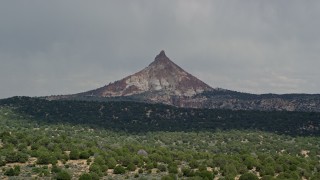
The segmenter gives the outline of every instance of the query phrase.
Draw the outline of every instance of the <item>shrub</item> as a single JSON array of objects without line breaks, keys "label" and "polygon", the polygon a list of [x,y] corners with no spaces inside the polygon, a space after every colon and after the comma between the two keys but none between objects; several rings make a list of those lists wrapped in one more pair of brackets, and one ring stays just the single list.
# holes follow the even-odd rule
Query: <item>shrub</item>
[{"label": "shrub", "polygon": [[90,172],[90,177],[91,175],[92,180],[99,180],[100,178],[98,174],[94,172]]},{"label": "shrub", "polygon": [[172,174],[171,174],[161,177],[161,180],[175,180],[176,178],[176,176]]},{"label": "shrub", "polygon": [[242,175],[241,175],[239,179],[240,180],[259,180],[259,179],[255,174],[251,173],[246,173]]},{"label": "shrub", "polygon": [[273,176],[269,175],[266,175],[262,177],[261,180],[274,180],[275,178]]},{"label": "shrub", "polygon": [[89,167],[90,172],[94,172],[98,174],[100,174],[102,171],[99,165],[98,165],[94,163]]},{"label": "shrub", "polygon": [[193,169],[198,168],[199,164],[196,160],[192,160],[189,162],[189,166]]},{"label": "shrub", "polygon": [[156,167],[162,172],[168,171],[167,170],[167,169],[165,165],[164,164],[160,164]]},{"label": "shrub", "polygon": [[20,166],[16,166],[13,168],[8,169],[3,173],[7,176],[18,176],[20,173]]},{"label": "shrub", "polygon": [[114,174],[124,174],[125,172],[125,168],[122,166],[119,165],[115,167],[114,170]]},{"label": "shrub", "polygon": [[92,163],[91,159],[87,159],[87,165],[90,165],[91,161]]},{"label": "shrub", "polygon": [[18,162],[25,163],[28,159],[28,155],[24,153],[20,152],[11,152],[7,154],[6,157],[6,162],[11,163]]},{"label": "shrub", "polygon": [[131,171],[135,171],[136,170],[136,166],[132,163],[131,163],[127,166],[127,170]]},{"label": "shrub", "polygon": [[265,166],[267,167],[262,167],[260,171],[260,174],[261,176],[268,175],[274,176],[275,172],[273,167],[269,166]]},{"label": "shrub", "polygon": [[39,155],[37,162],[37,164],[56,164],[57,162],[57,161],[56,157],[53,156],[46,153],[42,153],[44,154]]},{"label": "shrub", "polygon": [[71,160],[75,160],[79,159],[79,154],[78,150],[74,149],[76,150],[72,150],[69,155],[69,157]]},{"label": "shrub", "polygon": [[55,165],[53,165],[51,171],[55,173],[57,173],[61,171],[62,169]]},{"label": "shrub", "polygon": [[168,172],[173,174],[177,174],[178,172],[177,166],[175,165],[169,165],[168,168]]},{"label": "shrub", "polygon": [[79,156],[80,159],[88,159],[90,156],[89,152],[87,151],[82,151]]},{"label": "shrub", "polygon": [[71,180],[71,175],[66,171],[63,170],[61,171],[58,173],[57,172],[56,179],[59,180]]},{"label": "shrub", "polygon": [[291,173],[287,172],[284,172],[280,173],[277,177],[277,179],[299,179],[299,176],[294,172],[289,172]]},{"label": "shrub", "polygon": [[[31,169],[33,170],[32,171],[38,174],[38,176],[42,177],[45,176],[49,176],[50,174],[49,170],[44,167],[35,167]],[[53,170],[52,171],[53,173]]]},{"label": "shrub", "polygon": [[16,175],[13,168],[11,168],[7,169],[4,173],[4,175],[9,176],[15,176]]},{"label": "shrub", "polygon": [[[103,157],[99,156],[97,156],[96,158],[95,156],[94,163],[100,165],[104,165],[105,163],[105,161]],[[109,167],[109,166],[108,165],[108,167]]]},{"label": "shrub", "polygon": [[143,173],[143,169],[140,168],[138,171],[139,174],[142,174]]},{"label": "shrub", "polygon": [[153,169],[154,168],[154,164],[150,162],[146,164],[145,167],[147,170]]},{"label": "shrub", "polygon": [[197,176],[201,177],[203,179],[209,179],[210,180],[214,178],[213,173],[210,172],[206,170],[201,170],[203,171],[198,171],[194,174]]},{"label": "shrub", "polygon": [[86,173],[82,174],[79,178],[79,180],[92,180],[92,178],[90,174]]},{"label": "shrub", "polygon": [[106,163],[109,168],[114,169],[117,163],[117,161],[115,160],[116,159],[112,157],[106,160],[108,161]]},{"label": "shrub", "polygon": [[3,166],[7,165],[5,164],[7,163],[3,160],[0,160],[0,167]]},{"label": "shrub", "polygon": [[190,177],[194,176],[194,174],[192,170],[188,167],[183,167],[181,170],[183,174],[183,176]]}]

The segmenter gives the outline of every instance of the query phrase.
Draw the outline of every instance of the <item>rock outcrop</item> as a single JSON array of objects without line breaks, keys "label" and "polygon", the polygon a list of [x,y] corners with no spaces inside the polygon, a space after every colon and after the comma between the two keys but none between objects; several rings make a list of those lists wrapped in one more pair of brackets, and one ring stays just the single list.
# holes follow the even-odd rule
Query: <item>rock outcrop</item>
[{"label": "rock outcrop", "polygon": [[286,94],[282,95],[270,94],[265,94],[259,95],[244,93],[217,88],[213,88],[208,85],[187,72],[170,60],[162,50],[159,55],[156,56],[154,61],[148,66],[142,70],[134,74],[115,82],[100,88],[82,93],[72,95],[54,96],[46,97],[50,100],[69,99],[99,101],[136,101],[152,103],[161,103],[179,107],[196,108],[225,109],[242,110],[280,111],[309,111],[320,112],[320,94]]},{"label": "rock outcrop", "polygon": [[197,94],[199,94],[205,91],[210,91],[214,89],[211,87],[187,72],[170,60],[166,55],[164,51],[161,51],[159,55],[157,55],[155,59],[149,66],[138,72],[123,79],[97,89],[83,93],[78,94],[78,96],[110,97],[131,96],[140,94],[144,94],[148,99],[154,102],[162,102],[168,104],[174,104],[176,97],[191,97]]}]

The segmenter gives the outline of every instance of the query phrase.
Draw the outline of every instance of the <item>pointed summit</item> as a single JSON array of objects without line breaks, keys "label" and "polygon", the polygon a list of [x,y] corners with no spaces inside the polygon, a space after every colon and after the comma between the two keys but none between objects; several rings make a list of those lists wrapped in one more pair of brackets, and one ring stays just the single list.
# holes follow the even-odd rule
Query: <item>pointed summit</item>
[{"label": "pointed summit", "polygon": [[155,59],[164,58],[168,58],[166,55],[164,50],[162,50],[156,57]]},{"label": "pointed summit", "polygon": [[150,64],[149,64],[148,68],[159,69],[159,68],[162,69],[173,68],[176,69],[181,69],[183,71],[182,69],[168,58],[165,53],[163,49],[155,58],[153,62]]},{"label": "pointed summit", "polygon": [[200,80],[190,74],[177,65],[168,58],[163,50],[155,58],[155,60],[147,67],[140,71],[121,80],[115,82],[103,87],[88,92],[82,93],[82,95],[89,96],[108,97],[125,96],[131,96],[144,94],[148,94],[148,96],[152,96],[152,98],[147,100],[158,102],[160,98],[161,99],[165,98],[166,104],[172,104],[172,102],[175,98],[173,97],[190,97],[194,95],[208,90],[212,90],[212,88]]},{"label": "pointed summit", "polygon": [[164,50],[162,50],[155,58],[155,59],[150,65],[155,63],[158,64],[159,63],[172,62],[166,55]]}]

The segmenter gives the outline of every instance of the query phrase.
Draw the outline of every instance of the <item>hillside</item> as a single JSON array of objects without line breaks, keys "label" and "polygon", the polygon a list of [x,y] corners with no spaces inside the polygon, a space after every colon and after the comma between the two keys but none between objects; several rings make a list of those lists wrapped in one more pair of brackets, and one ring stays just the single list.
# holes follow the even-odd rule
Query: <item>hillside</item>
[{"label": "hillside", "polygon": [[56,123],[61,123],[82,124],[114,130],[116,129],[131,132],[166,131],[197,131],[208,130],[212,131],[221,130],[229,130],[233,129],[240,130],[260,130],[282,134],[299,135],[320,135],[320,113],[310,112],[297,112],[275,111],[266,112],[262,111],[254,111],[207,109],[176,108],[176,107],[159,104],[154,104],[119,101],[101,102],[91,101],[50,101],[37,98],[21,97],[13,97],[15,98],[4,99],[0,101],[0,106],[5,107],[9,107],[16,112],[41,122]]},{"label": "hillside", "polygon": [[[245,111],[182,109],[161,105],[154,105],[128,102],[110,102],[48,101],[35,98],[17,97],[0,101],[0,177],[6,179],[124,179],[154,179],[158,180],[173,179],[207,179],[212,180],[235,179],[256,179],[261,178],[265,180],[305,179],[316,180],[320,179],[320,166],[319,162],[320,152],[319,136],[311,136],[310,131],[302,136],[287,134],[303,133],[292,128],[285,130],[286,126],[298,127],[301,119],[308,119],[312,122],[317,122],[319,118],[317,113],[281,112],[268,113]],[[273,122],[265,123],[269,132],[253,129],[272,119],[277,119],[278,123]],[[206,127],[210,121],[200,121],[209,117],[219,130],[213,130],[212,126]],[[282,133],[271,133],[273,124],[278,124]],[[251,122],[250,118],[258,118],[255,122]],[[197,122],[191,120],[198,116]],[[257,120],[264,117],[263,121]],[[251,123],[250,127],[245,123]],[[186,127],[186,131],[181,130]]]}]

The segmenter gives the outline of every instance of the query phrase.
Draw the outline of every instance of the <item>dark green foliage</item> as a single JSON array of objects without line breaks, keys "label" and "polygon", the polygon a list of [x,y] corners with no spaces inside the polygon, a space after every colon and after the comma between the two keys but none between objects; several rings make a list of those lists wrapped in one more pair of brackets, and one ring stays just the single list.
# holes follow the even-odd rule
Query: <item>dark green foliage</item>
[{"label": "dark green foliage", "polygon": [[319,94],[274,94],[253,94],[240,92],[229,90],[226,90],[222,91],[206,91],[196,96],[205,96],[208,98],[216,96],[226,96],[232,99],[249,100],[257,100],[272,99],[279,98],[285,100],[296,100],[300,101],[307,100],[313,100],[318,99],[320,98]]},{"label": "dark green foliage", "polygon": [[154,164],[152,162],[148,162],[145,166],[146,169],[149,170],[153,169],[154,168]]},{"label": "dark green foliage", "polygon": [[4,174],[4,175],[9,176],[18,176],[20,173],[20,166],[15,166],[14,168],[10,168],[5,171]]},{"label": "dark green foliage", "polygon": [[177,179],[176,175],[172,174],[171,174],[161,177],[161,180],[176,180]]},{"label": "dark green foliage", "polygon": [[241,175],[239,179],[240,180],[259,180],[259,179],[255,174],[251,173],[246,173],[242,175]]},{"label": "dark green foliage", "polygon": [[15,176],[19,174],[20,173],[16,174],[13,168],[10,168],[8,169],[4,172],[4,175],[9,176]]},{"label": "dark green foliage", "polygon": [[293,180],[297,179],[301,179],[300,178],[297,173],[293,172],[284,172],[280,173],[277,177],[277,180],[279,179],[280,180],[286,180],[290,179],[288,180],[295,179]]},{"label": "dark green foliage", "polygon": [[[79,157],[80,155],[78,150],[77,149],[73,149],[73,151],[72,149],[69,155],[69,156],[71,160],[75,160],[79,159]],[[86,157],[85,159],[87,159]]]},{"label": "dark green foliage", "polygon": [[95,158],[94,163],[100,165],[100,166],[105,164],[105,161],[103,157],[99,156],[98,156],[96,157]]},{"label": "dark green foliage", "polygon": [[258,164],[255,158],[254,158],[250,156],[246,156],[245,158],[244,156],[244,162],[243,162],[247,167],[249,170],[252,169],[252,168],[257,166]]},{"label": "dark green foliage", "polygon": [[202,178],[203,179],[213,180],[214,177],[212,172],[210,172],[206,170],[201,170],[203,171],[197,171],[195,174],[195,176],[198,176]]},{"label": "dark green foliage", "polygon": [[112,158],[108,158],[106,162],[106,164],[109,168],[113,169],[117,164],[116,160],[114,159],[116,158],[110,157]]},{"label": "dark green foliage", "polygon": [[198,168],[199,164],[196,160],[192,159],[194,160],[192,160],[189,162],[189,166],[193,169]]},{"label": "dark green foliage", "polygon": [[266,175],[262,177],[261,180],[274,180],[276,179],[272,176],[270,175]]},{"label": "dark green foliage", "polygon": [[165,165],[164,164],[160,164],[156,167],[162,172],[168,171],[167,170],[167,169]]},{"label": "dark green foliage", "polygon": [[190,177],[194,176],[194,174],[192,170],[191,169],[187,167],[183,167],[181,170],[183,174],[183,176]]},{"label": "dark green foliage", "polygon": [[[116,131],[80,125],[34,121],[34,117],[30,117],[24,114],[20,114],[15,110],[8,107],[0,107],[0,136],[1,134],[0,162],[13,161],[19,161],[19,157],[38,158],[38,165],[32,164],[22,168],[22,172],[18,178],[33,175],[53,179],[60,173],[68,168],[67,172],[73,172],[76,178],[80,178],[76,174],[78,166],[69,161],[68,151],[88,160],[84,163],[90,165],[90,175],[92,179],[104,179],[108,177],[107,168],[113,169],[117,164],[122,167],[122,173],[111,175],[121,179],[133,177],[132,171],[136,168],[141,168],[139,177],[150,179],[165,175],[167,170],[170,175],[163,178],[196,179],[212,179],[215,173],[223,179],[233,179],[237,175],[245,174],[253,167],[265,179],[269,179],[274,175],[279,173],[278,179],[300,179],[304,177],[308,179],[315,179],[320,171],[319,156],[320,139],[316,136],[296,136],[282,135],[254,130],[240,130],[223,131],[223,130],[187,132],[152,132],[134,133],[130,131]],[[0,176],[4,176],[5,170],[13,172],[8,168],[3,166]],[[136,154],[142,149],[149,153],[144,156]],[[159,110],[164,114],[168,111],[175,114],[169,107],[163,106],[169,109]],[[301,150],[308,150],[308,157],[301,156]],[[151,168],[157,168],[158,174],[151,173]],[[57,160],[61,161],[65,166],[56,164]],[[207,168],[217,169],[212,172],[207,171]],[[53,163],[52,168],[48,168],[47,164]],[[165,117],[161,115],[158,120]],[[181,167],[181,173],[177,170]]]},{"label": "dark green foliage", "polygon": [[99,180],[100,179],[99,175],[94,172],[90,172],[90,177],[91,175],[92,180]]},{"label": "dark green foliage", "polygon": [[38,157],[37,164],[56,164],[57,162],[57,161],[56,157],[51,154],[50,154],[47,152],[41,152],[39,156]]},{"label": "dark green foliage", "polygon": [[56,178],[58,180],[70,180],[71,179],[71,175],[66,171],[62,170],[64,171],[59,171],[61,172],[57,173]]},{"label": "dark green foliage", "polygon": [[87,151],[82,151],[79,156],[80,159],[88,159],[90,156],[89,152]]},{"label": "dark green foliage", "polygon": [[317,173],[316,173],[312,176],[310,180],[319,180],[320,178],[320,172],[319,172]]},{"label": "dark green foliage", "polygon": [[0,167],[3,166],[5,166],[6,165],[6,161],[2,160],[0,160]]},{"label": "dark green foliage", "polygon": [[235,165],[230,163],[226,165],[227,166],[222,167],[223,173],[223,175],[227,175],[235,177],[238,173],[237,174],[237,170],[235,166],[233,166]]},{"label": "dark green foliage", "polygon": [[81,175],[79,179],[80,180],[92,180],[92,178],[90,174],[86,173],[85,173]]},{"label": "dark green foliage", "polygon": [[169,164],[168,167],[168,172],[172,174],[177,174],[178,172],[178,168],[176,164]]},{"label": "dark green foliage", "polygon": [[117,174],[124,174],[125,172],[125,168],[123,166],[119,165],[117,165],[114,169],[114,173]]},{"label": "dark green foliage", "polygon": [[100,166],[101,165],[99,165],[95,163],[93,163],[90,167],[89,169],[91,173],[92,172],[93,172],[99,175],[103,174],[102,173],[102,170]]},{"label": "dark green foliage", "polygon": [[135,171],[136,170],[136,166],[132,163],[131,163],[127,166],[127,170],[131,171]]},{"label": "dark green foliage", "polygon": [[61,171],[62,169],[58,167],[55,165],[53,165],[51,170],[53,173],[57,173]]},{"label": "dark green foliage", "polygon": [[274,176],[275,174],[275,172],[274,167],[273,167],[269,165],[265,166],[262,166],[260,172],[260,174],[261,176],[268,175]]},{"label": "dark green foliage", "polygon": [[[37,98],[19,97],[4,99],[0,101],[0,106],[8,106],[15,107],[18,113],[26,114],[34,117],[34,120],[51,123],[67,122],[75,124],[86,124],[100,128],[102,127],[115,130],[119,129],[134,132],[161,131],[187,131],[214,130],[218,129],[227,130],[235,129],[242,130],[248,129],[255,130],[260,130],[284,134],[297,135],[320,135],[320,131],[317,131],[316,128],[302,128],[307,126],[320,127],[320,113],[308,112],[273,112],[251,111],[216,110],[212,109],[185,109],[156,104],[148,104],[132,102],[103,102],[81,101],[49,101]],[[147,116],[147,111],[155,112]],[[109,107],[102,109],[100,107]]]},{"label": "dark green foliage", "polygon": [[35,167],[31,170],[39,176],[39,177],[48,176],[50,175],[50,173],[48,169],[43,167]]}]

